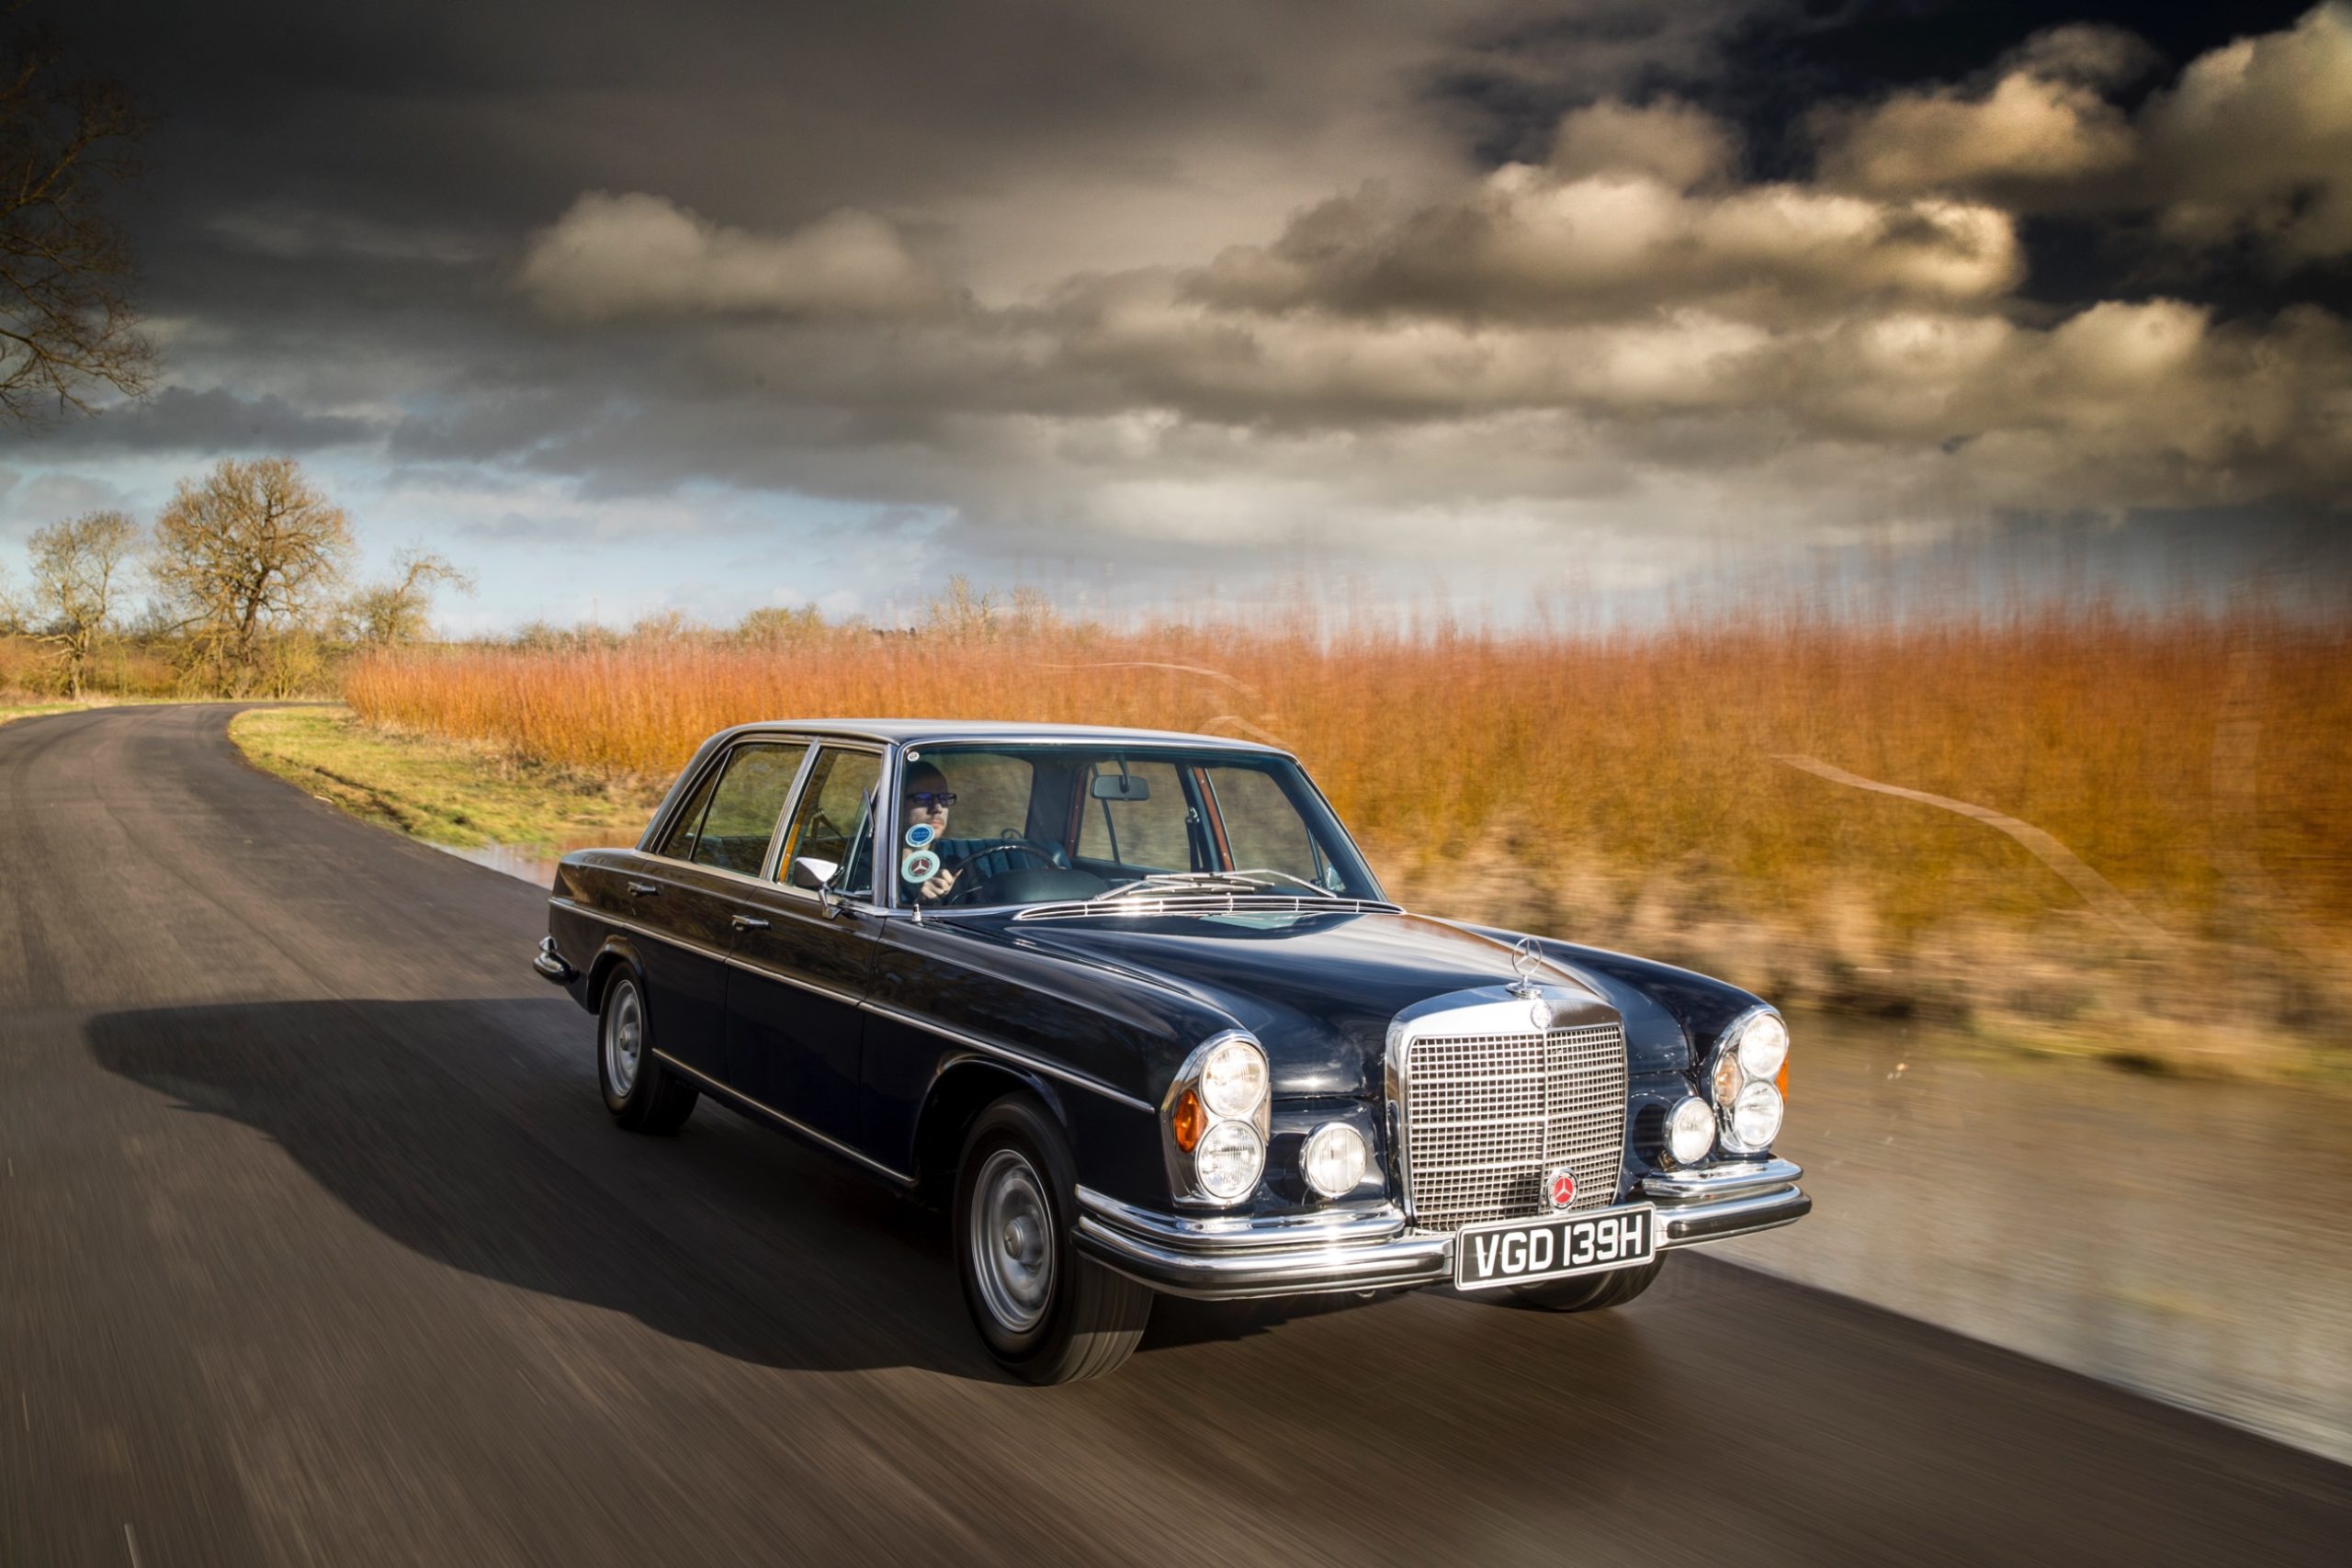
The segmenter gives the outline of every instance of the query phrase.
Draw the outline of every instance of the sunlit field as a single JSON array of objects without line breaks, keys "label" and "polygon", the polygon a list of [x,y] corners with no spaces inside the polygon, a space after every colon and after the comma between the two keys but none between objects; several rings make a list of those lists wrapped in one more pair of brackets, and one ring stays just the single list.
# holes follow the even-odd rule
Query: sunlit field
[{"label": "sunlit field", "polygon": [[[716,636],[643,638],[602,650],[433,649],[365,657],[345,672],[347,700],[373,724],[484,739],[521,755],[622,775],[668,776],[711,730],[748,719],[826,715],[968,716],[1150,726],[1273,739],[1306,761],[1399,898],[1431,912],[1485,918],[1705,965],[1783,1000],[1963,1015],[2030,1043],[2183,1066],[2241,1064],[2339,1030],[2352,922],[2352,635],[2257,612],[2153,616],[2076,612],[1810,626],[1756,612],[1704,624],[1608,635],[1336,632],[1305,620],[1263,630],[1168,626],[1133,635],[1065,628],[968,636],[823,632],[789,648],[751,649]],[[1825,778],[1789,759],[2002,814],[2021,834],[1946,807]]]}]

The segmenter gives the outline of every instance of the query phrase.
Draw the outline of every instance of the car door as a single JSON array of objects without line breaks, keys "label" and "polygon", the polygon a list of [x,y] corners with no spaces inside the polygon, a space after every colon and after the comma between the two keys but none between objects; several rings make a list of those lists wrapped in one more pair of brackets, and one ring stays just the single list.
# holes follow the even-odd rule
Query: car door
[{"label": "car door", "polygon": [[[760,924],[740,933],[729,982],[726,1061],[727,1081],[741,1093],[838,1142],[857,1145],[863,1019],[858,1008],[867,989],[882,917],[876,908],[874,836],[883,761],[881,748],[824,742],[815,750],[786,822],[771,879],[760,901]],[[787,873],[797,857],[833,866],[833,882],[824,894],[791,886]]]},{"label": "car door", "polygon": [[756,889],[785,802],[808,743],[754,740],[729,747],[646,863],[648,874],[627,880],[626,897],[637,932],[654,939],[636,943],[644,968],[655,1049],[704,1077],[723,1081],[729,966],[748,895]]}]

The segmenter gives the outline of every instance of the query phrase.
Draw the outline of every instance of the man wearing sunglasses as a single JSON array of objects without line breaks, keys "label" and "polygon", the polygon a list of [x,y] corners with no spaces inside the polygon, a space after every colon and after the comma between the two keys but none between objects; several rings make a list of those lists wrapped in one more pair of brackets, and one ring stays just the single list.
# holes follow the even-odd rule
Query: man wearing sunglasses
[{"label": "man wearing sunglasses", "polygon": [[922,824],[932,828],[934,835],[928,848],[940,858],[941,869],[921,884],[900,879],[901,899],[910,904],[935,904],[944,899],[955,886],[958,872],[948,865],[951,852],[946,835],[949,815],[956,799],[939,768],[928,762],[918,761],[906,768],[901,780],[902,790],[900,832]]}]

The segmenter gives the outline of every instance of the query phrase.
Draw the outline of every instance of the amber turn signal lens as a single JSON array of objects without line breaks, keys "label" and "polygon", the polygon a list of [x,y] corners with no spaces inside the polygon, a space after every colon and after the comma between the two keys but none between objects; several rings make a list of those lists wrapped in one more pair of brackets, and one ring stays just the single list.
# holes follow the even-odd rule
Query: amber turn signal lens
[{"label": "amber turn signal lens", "polygon": [[1775,1085],[1785,1102],[1788,1096],[1789,1075],[1788,1061],[1784,1058],[1775,1077]]},{"label": "amber turn signal lens", "polygon": [[1178,1146],[1186,1153],[1192,1153],[1198,1145],[1204,1130],[1205,1118],[1198,1093],[1188,1088],[1179,1099],[1171,1116],[1171,1129]]}]

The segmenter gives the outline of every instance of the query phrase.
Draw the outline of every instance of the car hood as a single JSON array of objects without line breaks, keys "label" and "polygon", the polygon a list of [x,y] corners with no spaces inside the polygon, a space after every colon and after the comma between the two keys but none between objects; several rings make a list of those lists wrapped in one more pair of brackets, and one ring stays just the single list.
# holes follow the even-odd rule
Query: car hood
[{"label": "car hood", "polygon": [[[1010,922],[1001,938],[1090,964],[1108,965],[1183,991],[1229,1015],[1266,1047],[1277,1093],[1370,1098],[1379,1093],[1387,1029],[1396,1013],[1443,993],[1498,987],[1515,978],[1510,947],[1504,942],[1434,919],[1400,913],[1345,911],[1298,917],[1253,914],[1090,918]],[[1548,962],[1535,977],[1566,1022],[1582,1017],[1613,1020],[1623,1010],[1611,997],[1608,982],[1565,964]]]}]

